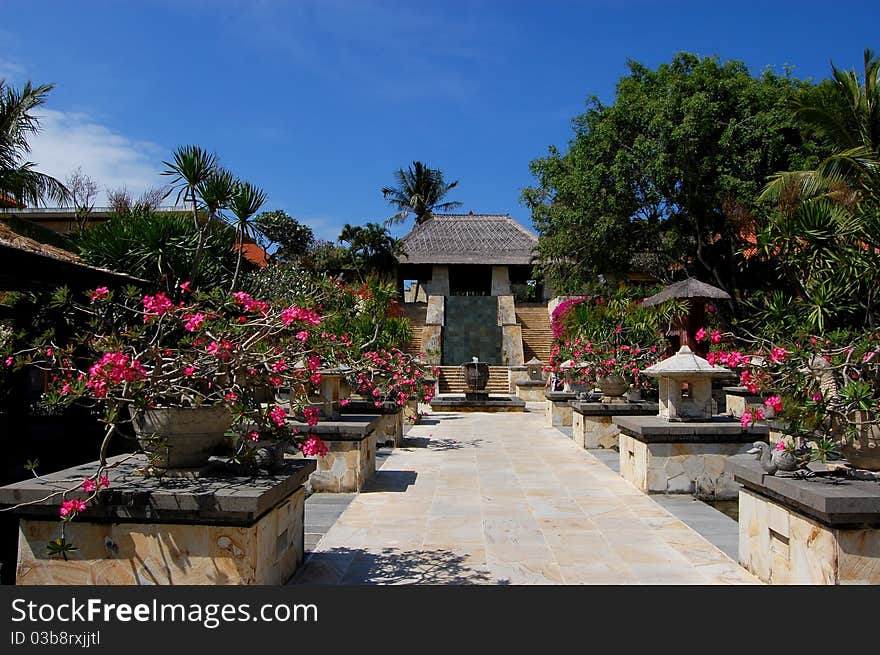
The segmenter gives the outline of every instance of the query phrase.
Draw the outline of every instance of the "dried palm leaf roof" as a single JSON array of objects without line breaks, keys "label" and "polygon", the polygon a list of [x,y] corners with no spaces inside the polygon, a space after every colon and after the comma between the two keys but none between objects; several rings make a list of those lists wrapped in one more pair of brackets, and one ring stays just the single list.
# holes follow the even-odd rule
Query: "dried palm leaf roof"
[{"label": "dried palm leaf roof", "polygon": [[642,303],[643,306],[652,306],[660,304],[674,298],[730,299],[730,295],[721,289],[689,277],[682,281],[669,285],[656,294],[645,299]]},{"label": "dried palm leaf roof", "polygon": [[400,263],[419,264],[463,264],[528,265],[532,263],[537,237],[508,215],[470,214],[437,214],[420,225],[416,225],[411,232],[402,239],[403,254],[399,256]]}]

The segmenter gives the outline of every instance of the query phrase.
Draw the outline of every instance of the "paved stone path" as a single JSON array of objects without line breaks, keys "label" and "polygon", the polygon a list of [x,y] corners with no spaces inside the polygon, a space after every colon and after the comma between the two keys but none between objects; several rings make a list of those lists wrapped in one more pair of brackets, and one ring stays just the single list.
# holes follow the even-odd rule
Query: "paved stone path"
[{"label": "paved stone path", "polygon": [[517,414],[436,414],[410,430],[405,447],[394,450],[377,473],[374,483],[348,505],[292,580],[295,584],[738,584],[758,581],[712,544],[555,429],[545,428],[541,412]]}]

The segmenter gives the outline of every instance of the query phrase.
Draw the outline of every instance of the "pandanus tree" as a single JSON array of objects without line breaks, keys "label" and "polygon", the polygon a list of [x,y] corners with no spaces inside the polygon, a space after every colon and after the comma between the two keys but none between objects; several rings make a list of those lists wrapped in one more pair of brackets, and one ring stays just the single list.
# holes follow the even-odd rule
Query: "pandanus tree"
[{"label": "pandanus tree", "polygon": [[191,205],[194,224],[199,233],[199,238],[193,260],[193,266],[190,278],[196,279],[202,251],[209,226],[209,221],[200,224],[198,213],[198,189],[208,181],[218,168],[217,156],[195,145],[178,147],[174,153],[171,161],[162,161],[166,168],[161,174],[172,177],[170,193],[177,189],[176,205],[182,201]]},{"label": "pandanus tree", "polygon": [[236,287],[240,271],[244,248],[244,239],[252,233],[251,218],[258,213],[267,198],[264,191],[248,182],[236,184],[229,206],[232,213],[235,217],[235,227],[237,235],[237,261],[230,291]]},{"label": "pandanus tree", "polygon": [[37,205],[47,201],[64,202],[69,194],[63,183],[49,175],[35,170],[36,163],[26,160],[31,149],[27,138],[39,132],[40,122],[32,111],[45,103],[47,95],[55,86],[50,84],[35,87],[28,81],[20,91],[12,87],[4,79],[0,79],[0,196],[5,196],[19,204]]},{"label": "pandanus tree", "polygon": [[435,210],[446,211],[462,206],[462,202],[456,201],[441,202],[446,195],[458,186],[458,181],[446,182],[442,172],[437,169],[431,169],[420,161],[416,161],[407,169],[400,169],[395,172],[396,186],[382,188],[383,195],[398,212],[387,220],[392,224],[404,222],[412,213],[417,224],[421,224],[430,219]]}]

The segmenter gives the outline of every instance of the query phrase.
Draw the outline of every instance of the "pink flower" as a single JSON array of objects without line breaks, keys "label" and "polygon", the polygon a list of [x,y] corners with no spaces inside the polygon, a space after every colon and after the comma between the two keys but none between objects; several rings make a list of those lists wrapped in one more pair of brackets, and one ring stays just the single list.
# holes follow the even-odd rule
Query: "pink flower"
[{"label": "pink flower", "polygon": [[109,478],[106,474],[98,477],[97,486],[100,490],[100,488],[109,487],[110,485]]},{"label": "pink flower", "polygon": [[822,393],[818,391],[817,391],[813,393],[812,397],[812,401],[818,403],[823,401],[824,397]]},{"label": "pink flower", "polygon": [[187,321],[184,327],[188,332],[193,332],[199,329],[203,324],[205,319],[205,315],[201,313],[196,313],[195,315],[189,316]]},{"label": "pink flower", "polygon": [[106,287],[97,287],[92,293],[90,297],[91,302],[95,302],[98,300],[104,299],[109,293],[109,289]]},{"label": "pink flower", "polygon": [[750,411],[745,411],[741,417],[741,425],[744,429],[750,427],[753,421],[753,417]]},{"label": "pink flower", "polygon": [[295,337],[302,342],[305,342],[308,338],[309,334],[308,332],[303,330],[296,333]]},{"label": "pink flower", "polygon": [[317,325],[321,323],[321,317],[313,311],[300,308],[296,306],[291,306],[281,311],[281,319],[284,324],[288,326],[295,321],[298,321],[310,325]]},{"label": "pink flower", "polygon": [[152,296],[147,295],[143,297],[142,302],[145,311],[144,322],[149,322],[153,319],[161,316],[172,310],[174,306],[172,302],[165,293],[160,292]]},{"label": "pink flower", "polygon": [[288,366],[287,362],[283,359],[279,359],[272,364],[272,371],[279,373],[287,370]]},{"label": "pink flower", "polygon": [[284,426],[286,421],[287,415],[285,410],[281,406],[277,405],[269,412],[269,418],[279,427]]},{"label": "pink flower", "polygon": [[252,441],[256,442],[259,441],[259,432],[255,430],[251,430],[253,431],[248,432],[246,436]]},{"label": "pink flower", "polygon": [[699,342],[705,341],[707,337],[707,333],[705,328],[701,327],[696,331],[695,336],[695,340]]},{"label": "pink flower", "polygon": [[773,410],[776,415],[782,412],[783,406],[782,399],[778,396],[769,396],[765,401],[765,406]]},{"label": "pink flower", "polygon": [[766,416],[764,411],[763,408],[756,408],[753,415],[755,421],[762,421],[766,419]]},{"label": "pink flower", "polygon": [[264,314],[268,312],[269,308],[269,304],[264,301],[258,301],[254,299],[248,293],[239,291],[232,294],[233,297],[238,305],[242,306],[247,312],[259,312]]},{"label": "pink flower", "polygon": [[347,406],[349,404],[350,400],[348,399],[341,399],[340,401],[340,405],[343,407]]},{"label": "pink flower", "polygon": [[225,400],[233,402],[237,400],[237,396],[238,395],[231,391],[225,394],[224,397]]},{"label": "pink flower", "polygon": [[74,515],[79,512],[85,511],[86,507],[86,502],[78,499],[73,499],[69,500],[63,501],[59,512],[62,517],[67,517],[72,514]]},{"label": "pink flower", "polygon": [[8,367],[12,366],[14,362],[14,357],[10,356],[5,359],[5,365]]},{"label": "pink flower", "polygon": [[96,489],[96,481],[90,478],[85,478],[81,484],[82,488],[85,492],[90,493]]},{"label": "pink flower", "polygon": [[314,426],[318,424],[320,412],[318,408],[308,407],[303,410],[303,413],[309,426]]},{"label": "pink flower", "polygon": [[193,366],[188,366],[184,368],[183,372],[185,376],[190,377],[195,373],[196,368]]},{"label": "pink flower", "polygon": [[710,339],[712,343],[716,345],[720,343],[722,339],[722,333],[718,330],[713,330],[710,335]]},{"label": "pink flower", "polygon": [[66,395],[70,393],[71,393],[71,384],[69,383],[65,383],[61,388],[59,393],[62,395]]},{"label": "pink flower", "polygon": [[711,352],[707,353],[706,358],[707,362],[712,366],[714,366],[718,360],[718,354],[715,352]]},{"label": "pink flower", "polygon": [[784,361],[787,353],[785,348],[779,347],[775,347],[771,350],[770,357],[773,362],[780,363]]},{"label": "pink flower", "polygon": [[307,456],[326,456],[328,451],[327,445],[318,437],[315,435],[310,435],[301,447],[302,453]]},{"label": "pink flower", "polygon": [[783,451],[786,449],[786,445],[784,441],[778,441],[775,447],[776,452],[777,451]]},{"label": "pink flower", "polygon": [[186,293],[190,293],[191,291],[191,281],[186,281],[179,284],[179,288]]}]

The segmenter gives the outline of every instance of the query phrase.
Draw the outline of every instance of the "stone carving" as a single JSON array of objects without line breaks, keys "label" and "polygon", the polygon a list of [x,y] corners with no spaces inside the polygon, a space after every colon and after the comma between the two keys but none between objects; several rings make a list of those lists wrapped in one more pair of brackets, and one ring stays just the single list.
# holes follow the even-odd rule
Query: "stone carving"
[{"label": "stone carving", "polygon": [[779,471],[787,472],[802,471],[808,471],[807,466],[810,460],[810,453],[809,448],[803,448],[792,451],[785,449],[771,449],[767,443],[759,441],[753,443],[753,448],[746,452],[750,454],[756,454],[763,470],[769,475],[774,475]]}]

